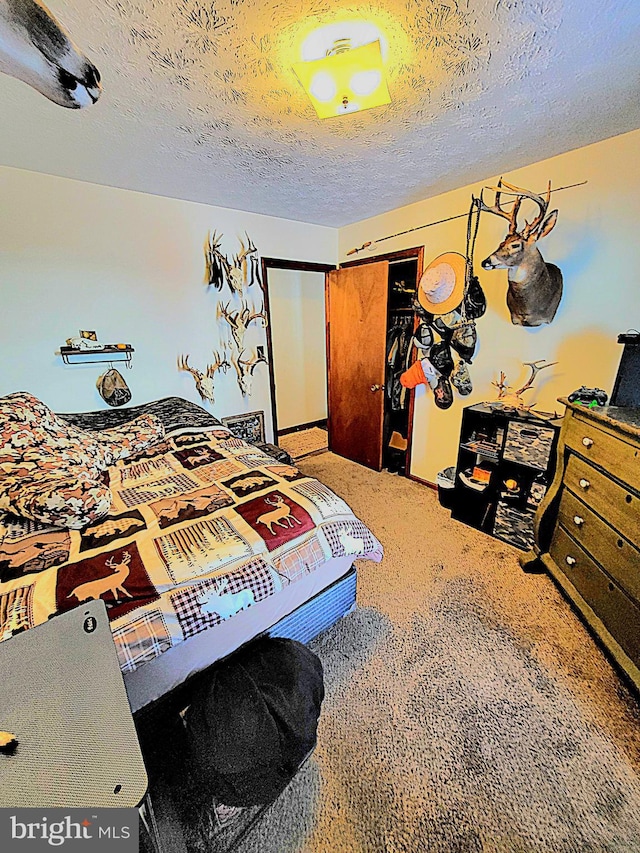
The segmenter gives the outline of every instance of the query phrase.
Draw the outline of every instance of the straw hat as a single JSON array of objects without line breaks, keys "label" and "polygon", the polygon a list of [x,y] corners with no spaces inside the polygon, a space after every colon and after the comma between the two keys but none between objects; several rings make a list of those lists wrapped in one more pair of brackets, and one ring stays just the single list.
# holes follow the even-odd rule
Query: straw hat
[{"label": "straw hat", "polygon": [[460,254],[451,252],[440,255],[427,266],[421,277],[418,288],[418,299],[420,304],[424,309],[432,314],[441,315],[447,314],[459,306],[463,302],[466,267],[466,258]]}]

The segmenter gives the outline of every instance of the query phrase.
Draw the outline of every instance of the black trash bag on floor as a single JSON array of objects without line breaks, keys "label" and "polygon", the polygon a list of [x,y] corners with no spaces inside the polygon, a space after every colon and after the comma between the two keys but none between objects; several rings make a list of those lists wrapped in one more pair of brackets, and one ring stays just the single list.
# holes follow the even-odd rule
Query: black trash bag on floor
[{"label": "black trash bag on floor", "polygon": [[200,785],[218,802],[231,806],[250,806],[270,803],[281,793],[294,776],[303,760],[316,745],[317,724],[324,695],[323,670],[319,658],[304,645],[294,640],[266,637],[253,641],[231,655],[215,667],[210,680],[198,689],[184,716],[193,767]]}]

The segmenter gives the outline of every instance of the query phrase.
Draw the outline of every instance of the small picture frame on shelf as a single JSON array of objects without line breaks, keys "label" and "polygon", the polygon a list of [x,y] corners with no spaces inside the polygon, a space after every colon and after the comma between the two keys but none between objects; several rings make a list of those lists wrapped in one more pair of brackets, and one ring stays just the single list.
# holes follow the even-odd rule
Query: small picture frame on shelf
[{"label": "small picture frame on shelf", "polygon": [[222,423],[230,429],[236,437],[240,438],[250,443],[265,443],[264,411],[256,411],[222,418]]},{"label": "small picture frame on shelf", "polygon": [[97,335],[96,331],[90,330],[79,330],[80,337],[87,340],[93,341],[97,341]]}]

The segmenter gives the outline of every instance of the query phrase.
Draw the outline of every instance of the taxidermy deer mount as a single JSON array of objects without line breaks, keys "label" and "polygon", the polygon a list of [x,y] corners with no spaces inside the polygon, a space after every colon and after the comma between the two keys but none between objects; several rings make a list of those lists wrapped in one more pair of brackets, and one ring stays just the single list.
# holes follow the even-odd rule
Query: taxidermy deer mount
[{"label": "taxidermy deer mount", "polygon": [[[508,281],[507,302],[513,324],[531,327],[551,323],[555,315],[561,299],[563,286],[562,273],[557,266],[545,262],[536,246],[537,241],[548,234],[554,228],[558,214],[557,208],[547,215],[551,192],[550,181],[545,198],[535,193],[503,182],[501,177],[497,187],[487,187],[495,192],[495,202],[491,207],[484,202],[481,193],[479,201],[481,210],[493,213],[509,220],[509,229],[507,235],[494,252],[481,262],[483,270],[508,269]],[[517,218],[523,199],[530,199],[538,205],[539,213],[531,223],[526,222],[522,229],[518,231]],[[512,209],[509,213],[500,206],[501,194],[516,196]]]},{"label": "taxidermy deer mount", "polygon": [[491,404],[493,408],[511,407],[522,410],[528,410],[533,408],[535,404],[530,405],[526,405],[522,397],[523,393],[531,388],[538,372],[556,364],[558,362],[548,363],[543,359],[528,363],[522,363],[531,369],[531,375],[529,379],[522,387],[515,391],[506,382],[506,374],[501,370],[499,381],[491,383],[499,390],[497,402]]},{"label": "taxidermy deer mount", "polygon": [[95,103],[101,94],[100,75],[97,69],[76,46],[64,29],[49,10],[38,0],[0,0],[0,71],[23,81],[55,103],[64,107],[79,109]]}]

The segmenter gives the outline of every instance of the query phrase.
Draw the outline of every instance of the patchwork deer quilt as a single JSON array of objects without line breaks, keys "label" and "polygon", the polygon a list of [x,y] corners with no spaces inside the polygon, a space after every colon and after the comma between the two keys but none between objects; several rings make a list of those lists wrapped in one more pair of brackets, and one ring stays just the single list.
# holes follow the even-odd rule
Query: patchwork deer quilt
[{"label": "patchwork deer quilt", "polygon": [[229,430],[217,424],[169,428],[163,441],[109,468],[112,505],[109,514],[99,522],[78,530],[56,528],[8,514],[0,517],[0,641],[90,600],[101,598],[107,606],[122,672],[130,672],[171,648],[271,596],[340,555],[380,561],[383,549],[373,534],[330,489],[291,466],[282,464],[233,435]]}]

